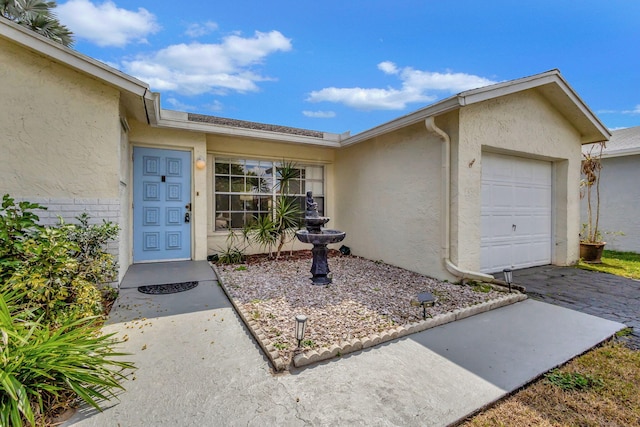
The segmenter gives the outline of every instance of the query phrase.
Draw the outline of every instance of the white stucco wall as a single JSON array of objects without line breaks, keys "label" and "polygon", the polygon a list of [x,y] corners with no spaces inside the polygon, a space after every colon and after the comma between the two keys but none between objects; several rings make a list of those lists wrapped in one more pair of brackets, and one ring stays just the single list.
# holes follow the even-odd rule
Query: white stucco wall
[{"label": "white stucco wall", "polygon": [[[345,242],[358,255],[371,259],[377,259],[441,279],[455,279],[443,266],[443,216],[441,175],[443,142],[420,123],[340,150],[336,153],[336,225],[348,233]],[[574,262],[578,259],[580,136],[576,129],[537,91],[527,91],[471,105],[436,118],[436,124],[451,137],[451,239],[451,259],[460,269],[480,271],[481,207],[482,152],[494,152],[549,161],[552,165],[553,193],[552,263],[564,265]]]},{"label": "white stucco wall", "polygon": [[2,163],[0,167],[0,193],[9,193],[17,197],[108,198],[118,198],[119,188],[119,156],[118,143],[120,139],[119,108],[119,92],[115,89],[0,39],[0,63],[8,65],[0,67],[0,79],[2,83],[2,96],[0,100],[0,118]]},{"label": "white stucco wall", "polygon": [[[640,155],[605,158],[601,161],[603,166],[600,178],[600,210],[599,229],[603,234],[603,238],[607,243],[606,249],[640,253],[640,203]],[[581,223],[587,223],[587,200],[583,197]],[[592,202],[593,209],[595,210],[595,190]]]},{"label": "white stucco wall", "polygon": [[[307,164],[316,164],[324,166],[325,215],[332,219],[325,227],[330,228],[338,228],[339,219],[336,213],[336,204],[334,182],[334,171],[335,149],[316,146],[299,145],[243,138],[214,135],[207,135],[208,171],[207,183],[209,184],[208,201],[207,245],[209,254],[219,253],[227,247],[227,240],[228,232],[220,231],[215,231],[214,220],[215,211],[213,187],[214,177],[213,172],[215,157],[247,159],[262,159],[276,161],[284,160]],[[284,246],[283,250],[293,250],[310,249],[310,245],[294,240]],[[250,246],[244,251],[248,254],[264,252],[264,249],[254,246]],[[338,247],[341,245],[333,245],[329,247]]]},{"label": "white stucco wall", "polygon": [[[0,141],[0,194],[7,193],[19,200],[26,200],[47,206],[49,210],[38,213],[43,224],[56,225],[61,217],[67,223],[75,223],[75,217],[85,212],[91,215],[91,223],[99,223],[103,220],[119,223],[121,219],[120,179],[119,175],[120,155],[119,91],[100,82],[36,54],[0,38],[0,79],[2,83],[2,96],[0,100],[0,127],[2,134]],[[121,232],[119,239],[109,245],[109,250],[119,260],[121,278],[126,270],[126,235]]]},{"label": "white stucco wall", "polygon": [[129,134],[129,141],[132,146],[138,146],[191,151],[193,160],[192,169],[192,193],[191,197],[192,209],[192,256],[194,260],[206,260],[207,252],[207,193],[212,188],[207,179],[207,169],[209,165],[203,170],[198,170],[195,166],[195,162],[199,157],[206,158],[206,135],[202,133],[160,128],[153,128],[135,121],[129,121],[131,130]]},{"label": "white stucco wall", "polygon": [[[132,259],[132,219],[130,215],[130,209],[132,197],[131,172],[131,166],[132,150],[129,141],[128,130],[121,126],[120,133],[119,156],[120,160],[119,173],[119,196],[120,208],[118,221],[120,226],[118,260],[120,266],[118,282],[121,281]],[[126,116],[123,110],[120,115],[126,120]]]},{"label": "white stucco wall", "polygon": [[552,263],[560,265],[571,264],[578,260],[579,222],[580,136],[576,129],[543,97],[533,89],[461,108],[459,115],[459,136],[454,144],[454,162],[455,186],[452,190],[453,202],[457,207],[452,220],[452,227],[457,230],[457,237],[452,243],[452,259],[461,267],[477,271],[480,267],[480,232],[482,151],[489,151],[551,161],[553,173],[552,252]]},{"label": "white stucco wall", "polygon": [[339,150],[336,154],[336,226],[347,233],[345,244],[351,248],[353,254],[374,260],[382,260],[387,263],[442,279],[453,278],[444,269],[441,258],[441,166],[442,142],[433,135],[428,133],[424,125],[418,124]]}]

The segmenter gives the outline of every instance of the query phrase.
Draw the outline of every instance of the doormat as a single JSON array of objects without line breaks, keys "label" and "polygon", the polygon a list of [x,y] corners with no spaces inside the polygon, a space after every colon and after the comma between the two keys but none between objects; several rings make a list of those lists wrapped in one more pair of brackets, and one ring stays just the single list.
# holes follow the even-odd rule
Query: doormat
[{"label": "doormat", "polygon": [[156,285],[147,285],[138,287],[138,291],[142,293],[149,294],[169,294],[182,292],[187,291],[194,288],[199,285],[197,281],[192,281],[190,282],[174,283],[170,284]]}]

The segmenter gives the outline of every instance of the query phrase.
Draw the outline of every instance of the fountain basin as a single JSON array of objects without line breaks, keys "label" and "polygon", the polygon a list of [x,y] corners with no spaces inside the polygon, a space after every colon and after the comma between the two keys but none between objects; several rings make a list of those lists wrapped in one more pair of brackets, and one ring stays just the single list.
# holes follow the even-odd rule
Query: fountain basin
[{"label": "fountain basin", "polygon": [[330,221],[330,218],[326,217],[311,217],[307,216],[306,218],[305,216],[305,224],[307,228],[318,229],[323,226],[328,222]]},{"label": "fountain basin", "polygon": [[346,237],[346,232],[341,231],[337,230],[325,229],[318,232],[311,232],[311,233],[307,230],[302,230],[296,231],[296,236],[301,242],[316,245],[324,245],[341,242]]}]

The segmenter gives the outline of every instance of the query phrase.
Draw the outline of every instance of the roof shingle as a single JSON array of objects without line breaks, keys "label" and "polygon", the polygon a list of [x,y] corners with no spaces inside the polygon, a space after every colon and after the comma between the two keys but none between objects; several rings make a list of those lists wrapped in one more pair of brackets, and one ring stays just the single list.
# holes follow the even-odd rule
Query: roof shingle
[{"label": "roof shingle", "polygon": [[218,117],[199,114],[189,113],[188,118],[189,121],[241,128],[289,134],[319,138],[323,138],[324,132],[297,128],[268,124]]}]

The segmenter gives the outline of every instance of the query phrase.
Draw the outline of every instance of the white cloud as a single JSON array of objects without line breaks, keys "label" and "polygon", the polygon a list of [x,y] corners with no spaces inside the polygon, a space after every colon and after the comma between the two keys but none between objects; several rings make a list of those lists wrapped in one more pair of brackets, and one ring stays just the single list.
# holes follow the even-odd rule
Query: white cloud
[{"label": "white cloud", "polygon": [[212,21],[208,21],[203,24],[193,23],[195,24],[190,24],[185,32],[186,35],[190,37],[195,38],[203,36],[209,34],[214,31],[218,29],[218,24]]},{"label": "white cloud", "polygon": [[635,109],[631,110],[627,110],[621,112],[624,114],[630,114],[635,115],[640,114],[640,104],[639,104],[635,106]]},{"label": "white cloud", "polygon": [[189,104],[182,101],[182,100],[175,97],[167,97],[169,98],[163,99],[163,103],[166,103],[172,110],[183,111],[188,111],[192,112],[201,109],[212,112],[219,112],[223,110],[223,105],[220,101],[216,100],[206,104],[198,105]]},{"label": "white cloud", "polygon": [[203,107],[210,111],[217,112],[222,111],[224,108],[223,104],[219,101],[215,100],[211,103],[203,105],[205,106]]},{"label": "white cloud", "polygon": [[340,103],[353,108],[364,110],[399,110],[404,109],[407,103],[418,102],[431,102],[437,98],[434,96],[428,96],[417,93],[405,93],[399,90],[393,89],[358,88],[342,88],[331,87],[311,92],[307,100],[311,102],[329,102]]},{"label": "white cloud", "polygon": [[304,116],[312,118],[332,118],[336,117],[336,113],[333,111],[310,111],[306,110],[302,112]]},{"label": "white cloud", "polygon": [[170,105],[172,109],[180,111],[192,111],[196,109],[196,107],[195,106],[184,103],[174,97],[170,97],[165,100],[162,101],[166,102],[169,106]]},{"label": "white cloud", "polygon": [[256,32],[252,38],[244,38],[238,35],[227,36],[220,44],[208,44],[196,43],[171,45],[151,55],[140,55],[130,61],[124,61],[123,65],[126,72],[150,84],[154,90],[166,90],[188,95],[197,95],[205,93],[225,94],[229,91],[245,92],[258,90],[256,82],[272,80],[253,71],[253,67],[263,62],[267,56],[278,51],[287,51],[291,49],[291,41],[276,30],[268,33]]},{"label": "white cloud", "polygon": [[398,73],[398,69],[395,63],[389,61],[385,61],[378,64],[378,68],[382,71],[387,74],[396,74]]},{"label": "white cloud", "polygon": [[155,33],[160,29],[155,16],[142,7],[135,11],[118,8],[112,1],[108,0],[100,4],[95,4],[87,0],[70,0],[56,8],[56,12],[61,22],[69,27],[76,37],[85,39],[101,47],[110,46],[123,47],[132,42],[140,42],[145,43],[148,35]]},{"label": "white cloud", "polygon": [[385,61],[378,64],[378,69],[389,75],[397,75],[401,83],[401,88],[341,88],[331,87],[311,92],[307,100],[311,102],[329,102],[340,103],[360,110],[403,110],[409,103],[426,102],[431,102],[438,98],[433,92],[441,91],[442,92],[455,93],[496,83],[489,79],[474,75],[462,73],[442,73],[416,70],[410,67],[398,68],[394,62]]}]

